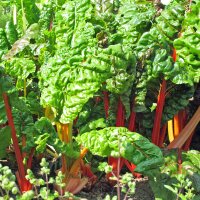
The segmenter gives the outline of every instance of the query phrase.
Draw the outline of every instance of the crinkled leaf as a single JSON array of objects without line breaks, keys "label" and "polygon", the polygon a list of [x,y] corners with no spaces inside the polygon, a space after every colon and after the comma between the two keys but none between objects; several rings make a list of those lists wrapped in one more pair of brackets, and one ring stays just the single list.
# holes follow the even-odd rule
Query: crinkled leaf
[{"label": "crinkled leaf", "polygon": [[43,111],[42,105],[41,107],[39,100],[39,96],[34,92],[32,91],[30,92],[29,92],[26,98],[26,103],[28,107],[28,108],[32,114],[38,115],[38,116],[42,115]]},{"label": "crinkled leaf", "polygon": [[78,143],[82,144],[90,150],[92,154],[101,156],[105,157],[109,156],[120,157],[120,156],[124,158],[137,165],[135,171],[143,173],[146,171],[151,170],[156,168],[163,163],[162,153],[158,147],[153,144],[147,139],[137,133],[130,132],[128,129],[120,127],[119,128],[115,127],[110,127],[100,130],[94,130],[90,132],[87,132],[79,136],[75,139],[79,142]]},{"label": "crinkled leaf", "polygon": [[12,58],[8,60],[5,65],[6,72],[10,75],[14,77],[16,77],[20,79],[26,79],[30,74],[35,72],[36,68],[36,67],[33,61],[27,58]]},{"label": "crinkled leaf", "polygon": [[176,64],[175,62],[174,69],[175,70],[174,75],[173,82],[177,84],[181,84],[185,83],[193,86],[194,82],[198,83],[200,79],[200,67],[199,69],[200,61],[200,51],[199,47],[200,39],[200,35],[199,33],[200,29],[199,25],[200,21],[199,17],[200,9],[200,3],[199,1],[192,4],[190,12],[187,12],[186,16],[183,22],[183,30],[181,36],[177,39],[175,40],[173,44],[176,49],[177,57]]},{"label": "crinkled leaf", "polygon": [[13,118],[15,126],[15,128],[17,132],[20,136],[23,134],[28,135],[32,135],[34,131],[34,122],[31,114],[30,113],[23,110],[22,111],[14,108],[12,110]]},{"label": "crinkled leaf", "polygon": [[137,41],[143,32],[147,31],[151,25],[151,19],[152,21],[156,12],[155,8],[152,3],[144,1],[142,3],[134,1],[124,1],[126,2],[121,2],[121,5],[117,14],[116,19],[119,23],[118,28],[117,26],[118,31],[118,35],[123,38],[123,42],[128,45],[132,47],[135,47]]}]

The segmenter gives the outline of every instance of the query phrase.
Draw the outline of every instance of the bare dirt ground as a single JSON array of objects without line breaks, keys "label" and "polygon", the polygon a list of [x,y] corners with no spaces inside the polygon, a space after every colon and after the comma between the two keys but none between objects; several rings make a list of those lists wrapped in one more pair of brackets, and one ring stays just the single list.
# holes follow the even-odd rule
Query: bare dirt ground
[{"label": "bare dirt ground", "polygon": [[[99,181],[98,181],[90,191],[82,191],[78,194],[76,196],[81,198],[81,200],[103,200],[108,193],[111,197],[112,197],[116,195],[116,189],[115,187],[111,187],[105,179],[106,178],[103,178]],[[152,191],[148,183],[148,179],[146,178],[143,178],[136,180],[136,190],[135,194],[128,197],[127,200],[153,200],[155,199]],[[122,200],[124,199],[124,195],[122,194],[121,198]]]}]

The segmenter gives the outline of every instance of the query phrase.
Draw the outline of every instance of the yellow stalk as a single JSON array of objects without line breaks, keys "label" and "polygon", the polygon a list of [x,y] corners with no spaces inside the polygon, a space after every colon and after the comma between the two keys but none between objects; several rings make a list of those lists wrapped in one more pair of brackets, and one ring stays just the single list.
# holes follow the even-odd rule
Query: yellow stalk
[{"label": "yellow stalk", "polygon": [[57,122],[55,123],[56,125],[57,131],[59,139],[62,140],[61,126],[61,123]]},{"label": "yellow stalk", "polygon": [[173,140],[168,146],[167,148],[169,149],[176,148],[182,148],[182,147],[193,132],[198,124],[200,120],[200,106],[199,106],[192,118],[190,120],[187,124],[182,130],[178,136],[178,137]]},{"label": "yellow stalk", "polygon": [[168,134],[169,140],[171,143],[174,139],[173,128],[173,122],[174,121],[170,120],[168,122]]},{"label": "yellow stalk", "polygon": [[49,106],[48,105],[45,109],[45,112],[44,113],[46,118],[48,118],[51,122],[55,122],[54,121],[55,118],[54,113],[51,107]]}]

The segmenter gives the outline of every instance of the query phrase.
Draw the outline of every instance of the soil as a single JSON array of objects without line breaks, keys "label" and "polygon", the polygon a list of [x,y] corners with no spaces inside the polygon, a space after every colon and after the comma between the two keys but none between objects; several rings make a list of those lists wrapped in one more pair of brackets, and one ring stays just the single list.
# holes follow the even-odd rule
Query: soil
[{"label": "soil", "polygon": [[[84,190],[77,194],[76,196],[81,198],[81,200],[102,200],[107,196],[105,195],[110,195],[110,197],[117,195],[116,190],[116,188],[111,186],[105,179],[106,178],[103,178],[99,181],[98,181],[90,191],[84,191]],[[136,183],[136,190],[134,195],[128,196],[127,200],[155,200],[154,195],[148,183],[148,179],[145,177],[146,178],[135,179]],[[121,198],[123,200],[124,198],[123,192]]]}]

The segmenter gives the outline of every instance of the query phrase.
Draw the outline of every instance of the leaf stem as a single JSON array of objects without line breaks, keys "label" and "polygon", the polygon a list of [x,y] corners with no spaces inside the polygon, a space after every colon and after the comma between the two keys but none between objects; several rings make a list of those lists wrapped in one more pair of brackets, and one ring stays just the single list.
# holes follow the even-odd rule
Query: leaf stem
[{"label": "leaf stem", "polygon": [[8,97],[6,93],[3,93],[3,98],[6,110],[7,117],[8,119],[8,123],[11,129],[11,133],[13,142],[14,149],[15,151],[16,159],[18,167],[19,172],[19,176],[21,179],[25,179],[25,171],[23,163],[22,154],[21,154],[19,145],[17,136],[14,123],[12,114],[10,104],[9,106],[9,102]]},{"label": "leaf stem", "polygon": [[156,145],[160,144],[159,143],[159,136],[161,124],[162,114],[164,106],[165,101],[166,85],[166,81],[164,78],[160,87],[159,95],[158,95],[156,111],[154,120],[154,124],[152,132],[152,142]]},{"label": "leaf stem", "polygon": [[167,122],[161,129],[160,137],[158,146],[161,147],[162,147],[166,136]]},{"label": "leaf stem", "polygon": [[191,135],[195,129],[198,124],[200,120],[200,106],[199,106],[192,118],[190,120],[184,128],[180,133],[177,138],[176,138],[169,144],[167,148],[169,149],[176,148],[182,148],[182,147],[187,140]]},{"label": "leaf stem", "polygon": [[168,126],[168,134],[169,140],[171,143],[174,139],[173,128],[173,120],[170,120],[167,122]]}]

